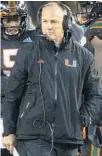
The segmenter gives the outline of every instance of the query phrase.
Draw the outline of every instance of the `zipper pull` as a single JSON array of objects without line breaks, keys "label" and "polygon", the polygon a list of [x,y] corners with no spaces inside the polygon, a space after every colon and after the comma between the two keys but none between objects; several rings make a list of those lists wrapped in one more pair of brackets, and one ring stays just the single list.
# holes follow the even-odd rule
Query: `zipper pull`
[{"label": "zipper pull", "polygon": [[21,119],[23,117],[26,110],[30,104],[30,102],[28,102],[26,106],[24,111],[22,113],[20,117]]},{"label": "zipper pull", "polygon": [[20,117],[21,119],[24,115],[24,111],[25,112],[24,110]]},{"label": "zipper pull", "polygon": [[90,124],[92,124],[92,122],[91,117],[89,118]]},{"label": "zipper pull", "polygon": [[58,50],[55,54],[55,58],[58,54]]},{"label": "zipper pull", "polygon": [[30,102],[29,101],[27,105],[26,106],[26,110],[30,104]]}]

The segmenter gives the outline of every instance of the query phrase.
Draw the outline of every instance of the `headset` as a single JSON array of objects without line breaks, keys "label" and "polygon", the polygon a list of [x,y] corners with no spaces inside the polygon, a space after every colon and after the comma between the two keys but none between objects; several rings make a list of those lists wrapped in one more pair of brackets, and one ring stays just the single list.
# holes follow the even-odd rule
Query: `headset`
[{"label": "headset", "polygon": [[72,25],[72,13],[70,8],[66,5],[60,2],[54,2],[56,1],[52,2],[49,2],[46,4],[40,7],[38,11],[37,12],[37,24],[39,29],[41,29],[41,21],[42,9],[48,5],[50,4],[54,4],[55,3],[56,4],[63,9],[64,13],[63,22],[63,30],[66,31],[71,29]]}]

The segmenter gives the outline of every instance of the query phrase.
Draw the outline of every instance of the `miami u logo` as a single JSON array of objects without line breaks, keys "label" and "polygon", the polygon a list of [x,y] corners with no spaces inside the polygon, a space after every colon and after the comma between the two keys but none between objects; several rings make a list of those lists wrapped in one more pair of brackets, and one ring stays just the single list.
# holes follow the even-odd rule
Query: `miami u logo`
[{"label": "miami u logo", "polygon": [[69,67],[76,67],[77,65],[77,63],[74,59],[72,64],[71,65],[68,59],[65,59],[65,65]]}]

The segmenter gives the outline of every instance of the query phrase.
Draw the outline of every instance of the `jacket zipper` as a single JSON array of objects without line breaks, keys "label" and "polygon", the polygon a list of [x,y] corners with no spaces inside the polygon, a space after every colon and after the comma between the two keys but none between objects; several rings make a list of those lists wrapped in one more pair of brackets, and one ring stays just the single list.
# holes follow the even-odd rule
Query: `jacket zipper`
[{"label": "jacket zipper", "polygon": [[30,102],[28,102],[25,108],[20,116],[21,119],[24,115],[30,104]]},{"label": "jacket zipper", "polygon": [[55,102],[54,105],[54,109],[56,107],[57,99],[57,71],[58,73],[57,68],[57,60],[58,50],[55,55],[55,68],[54,72],[55,82],[54,80],[55,84],[54,82],[55,87],[54,94],[55,92],[54,97]]}]

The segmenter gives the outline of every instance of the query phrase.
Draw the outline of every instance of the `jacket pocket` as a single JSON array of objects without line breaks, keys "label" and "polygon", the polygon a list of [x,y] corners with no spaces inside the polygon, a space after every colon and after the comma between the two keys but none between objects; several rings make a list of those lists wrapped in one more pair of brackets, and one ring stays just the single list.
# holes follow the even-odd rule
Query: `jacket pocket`
[{"label": "jacket pocket", "polygon": [[27,113],[35,104],[35,95],[34,97],[33,93],[28,93],[27,96],[27,98],[25,98],[24,103],[25,103],[23,108],[20,114],[19,118],[22,119]]}]

